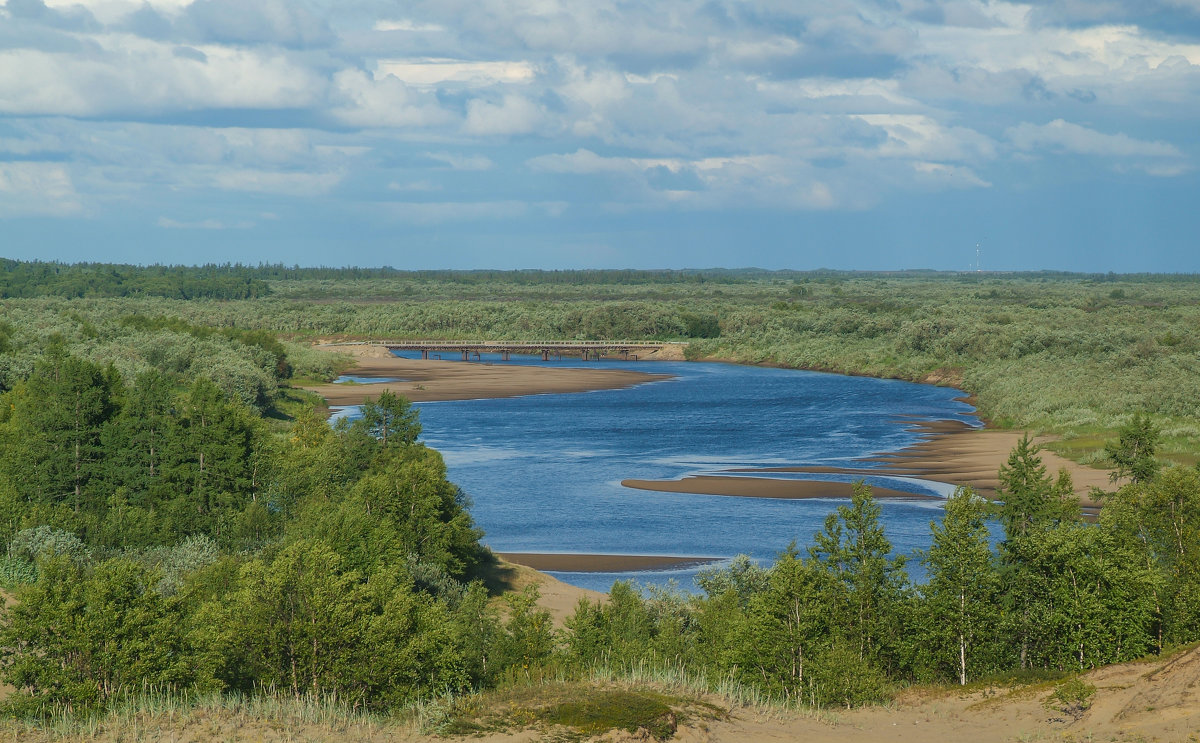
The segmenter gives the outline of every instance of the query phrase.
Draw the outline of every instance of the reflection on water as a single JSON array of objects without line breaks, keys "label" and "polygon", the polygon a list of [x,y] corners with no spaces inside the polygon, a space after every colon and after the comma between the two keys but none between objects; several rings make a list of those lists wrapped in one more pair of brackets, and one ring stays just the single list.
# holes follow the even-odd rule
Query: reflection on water
[{"label": "reflection on water", "polygon": [[[689,475],[716,474],[727,468],[808,465],[864,468],[855,458],[901,449],[917,439],[896,416],[918,420],[961,419],[977,425],[972,408],[959,400],[956,390],[889,380],[711,363],[563,361],[548,365],[626,368],[676,374],[678,379],[618,390],[486,400],[419,403],[424,441],[444,454],[451,479],[472,496],[474,520],[487,532],[484,541],[496,551],[646,554],[729,557],[741,553],[769,561],[793,541],[806,548],[830,511],[845,501],[830,499],[789,500],[666,493],[622,488],[621,479],[676,479]],[[882,502],[884,524],[897,552],[929,548],[929,521],[941,516],[938,502]],[[615,578],[632,577],[649,584],[675,580],[690,590],[694,570],[646,573],[561,573],[558,577],[576,585],[606,591]],[[882,487],[945,496],[945,486],[916,479],[888,477],[875,480]],[[774,475],[810,479],[843,480],[842,476]],[[513,364],[544,364],[538,359],[514,357]]]}]

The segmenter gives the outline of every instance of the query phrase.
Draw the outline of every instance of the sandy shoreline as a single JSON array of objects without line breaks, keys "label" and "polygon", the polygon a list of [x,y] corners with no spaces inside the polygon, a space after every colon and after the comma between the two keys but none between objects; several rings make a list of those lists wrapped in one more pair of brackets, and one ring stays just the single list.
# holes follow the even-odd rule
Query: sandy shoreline
[{"label": "sandy shoreline", "polygon": [[655,381],[670,379],[671,375],[615,369],[559,368],[552,366],[516,366],[430,360],[414,360],[395,357],[381,346],[317,346],[322,349],[355,355],[356,364],[351,371],[354,376],[397,379],[401,381],[363,384],[334,384],[307,385],[303,387],[322,396],[330,406],[360,405],[367,397],[376,397],[385,389],[415,402],[499,398],[552,393],[567,393],[624,388]]},{"label": "sandy shoreline", "polygon": [[525,566],[541,571],[570,572],[625,572],[680,569],[703,566],[718,562],[725,558],[711,557],[690,557],[641,555],[554,553],[533,553],[495,552],[497,556],[507,562]]},{"label": "sandy shoreline", "polygon": [[[660,481],[629,479],[621,483],[627,487],[664,492],[784,499],[850,498],[851,483],[762,477],[769,473],[827,474],[857,477],[886,476],[911,477],[956,486],[970,486],[986,498],[996,498],[999,482],[998,472],[1025,432],[977,428],[956,420],[937,421],[909,421],[910,427],[920,433],[921,441],[901,451],[862,458],[863,468],[804,466],[730,469],[728,475],[717,474],[686,477],[680,480]],[[1085,510],[1095,511],[1100,505],[1090,497],[1091,488],[1110,490],[1117,487],[1110,482],[1108,471],[1091,468],[1063,458],[1047,449],[1039,453],[1050,477],[1056,477],[1061,468],[1070,472],[1075,491]],[[881,498],[936,498],[872,485],[873,496]]]},{"label": "sandy shoreline", "polygon": [[[620,482],[624,487],[662,492],[796,500],[824,498],[851,498],[853,483],[849,482],[715,475],[700,475],[665,481],[627,479]],[[875,498],[921,500],[942,500],[936,496],[914,493],[876,486],[872,486],[872,493]],[[784,470],[772,469],[777,472]]]}]

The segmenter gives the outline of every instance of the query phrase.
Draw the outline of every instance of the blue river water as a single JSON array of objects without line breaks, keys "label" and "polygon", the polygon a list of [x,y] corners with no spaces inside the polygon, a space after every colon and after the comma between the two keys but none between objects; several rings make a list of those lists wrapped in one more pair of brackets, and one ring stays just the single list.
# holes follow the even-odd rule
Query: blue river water
[{"label": "blue river water", "polygon": [[[827,514],[846,501],[837,499],[788,500],[653,492],[622,487],[621,479],[673,479],[743,467],[818,465],[863,468],[858,458],[900,449],[918,440],[910,422],[955,419],[979,426],[972,407],[961,401],[957,390],[898,381],[716,363],[543,361],[516,356],[510,363],[619,368],[674,375],[673,379],[617,390],[464,401],[419,403],[423,442],[443,453],[451,479],[471,497],[473,519],[487,533],[483,541],[497,552],[544,552],[731,557],[742,552],[766,564],[793,541],[802,549],[812,543]],[[883,501],[882,520],[896,553],[907,554],[930,546],[930,521],[942,517],[939,501]],[[686,590],[695,590],[693,569],[627,573],[552,573],[568,583],[605,592],[616,579],[635,579],[644,584],[677,583]],[[913,479],[885,478],[867,482],[919,493],[947,495],[946,486]],[[796,474],[807,479],[854,479]]]}]

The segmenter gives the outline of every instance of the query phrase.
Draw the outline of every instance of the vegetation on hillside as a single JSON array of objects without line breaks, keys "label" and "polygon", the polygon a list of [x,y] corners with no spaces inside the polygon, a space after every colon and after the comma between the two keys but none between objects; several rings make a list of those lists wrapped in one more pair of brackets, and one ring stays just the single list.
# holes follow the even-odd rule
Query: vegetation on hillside
[{"label": "vegetation on hillside", "polygon": [[[897,685],[1029,674],[1066,674],[1200,640],[1200,470],[1160,463],[1164,448],[1180,459],[1195,451],[1199,376],[1193,334],[1200,294],[1189,280],[1110,281],[1108,277],[785,276],[752,272],[726,275],[686,274],[569,282],[521,276],[484,284],[488,299],[458,299],[474,285],[457,275],[370,277],[364,285],[413,291],[405,302],[351,302],[348,278],[274,279],[272,297],[247,301],[41,297],[0,301],[0,539],[6,546],[0,579],[16,597],[0,622],[0,677],[18,690],[5,704],[9,713],[30,718],[111,709],[148,690],[207,698],[333,700],[348,707],[384,714],[427,699],[539,678],[578,679],[655,671],[795,703],[842,706],[884,699]],[[295,340],[325,334],[447,337],[692,338],[692,353],[918,378],[937,370],[962,380],[994,417],[1098,435],[1093,450],[1132,482],[1106,498],[1098,525],[1081,524],[1069,481],[1047,473],[1032,442],[1022,441],[1001,471],[1001,505],[994,508],[966,489],[950,497],[923,561],[929,580],[913,586],[892,550],[868,487],[830,515],[807,554],[787,547],[770,567],[741,559],[701,574],[699,595],[617,584],[605,604],[583,602],[560,632],[529,591],[507,595],[500,609],[477,578],[488,560],[462,494],[449,482],[440,456],[419,442],[420,423],[406,401],[386,393],[366,406],[361,420],[332,427],[287,386],[295,376],[330,378],[336,365]],[[592,712],[572,703],[536,707],[548,719],[585,719]],[[689,705],[641,696],[651,719],[666,719]],[[992,522],[1005,533],[997,550],[988,547]]]}]

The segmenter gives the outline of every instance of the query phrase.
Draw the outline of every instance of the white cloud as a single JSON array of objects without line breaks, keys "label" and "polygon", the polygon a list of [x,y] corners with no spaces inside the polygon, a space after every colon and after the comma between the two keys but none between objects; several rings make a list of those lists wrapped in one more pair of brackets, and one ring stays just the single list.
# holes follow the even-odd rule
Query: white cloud
[{"label": "white cloud", "polygon": [[535,130],[543,120],[543,113],[537,105],[522,96],[506,95],[498,105],[481,99],[470,100],[467,104],[467,114],[463,129],[468,134],[485,136],[526,134]]},{"label": "white cloud", "polygon": [[378,20],[372,25],[373,30],[380,31],[432,32],[446,31],[446,27],[436,24],[420,23],[405,19],[398,20]]},{"label": "white cloud", "polygon": [[342,70],[335,75],[336,97],[339,103],[332,111],[333,115],[343,123],[356,127],[421,128],[450,125],[455,119],[454,115],[439,105],[436,98],[411,88],[398,78],[391,76],[375,79],[358,70]]},{"label": "white cloud", "polygon": [[929,116],[906,114],[868,114],[854,117],[886,132],[887,140],[877,150],[878,154],[887,157],[911,158],[921,160],[968,161],[990,160],[995,154],[994,142],[987,136],[966,127],[946,126]]},{"label": "white cloud", "polygon": [[435,161],[443,163],[452,170],[461,171],[486,171],[495,167],[495,163],[488,157],[481,155],[469,155],[447,152],[430,152],[425,153],[427,157]]},{"label": "white cloud", "polygon": [[450,59],[424,58],[420,59],[400,59],[378,60],[375,73],[376,80],[391,75],[409,85],[431,87],[449,83],[459,83],[469,86],[484,86],[499,83],[522,83],[531,81],[536,73],[532,64],[521,61],[496,61],[484,62]]},{"label": "white cloud", "polygon": [[1122,133],[1107,134],[1076,124],[1058,119],[1044,125],[1024,123],[1007,130],[1007,135],[1016,147],[1024,151],[1038,151],[1042,150],[1090,155],[1124,157],[1157,157],[1176,158],[1182,155],[1176,146],[1164,142],[1139,140]]},{"label": "white cloud", "polygon": [[308,197],[327,194],[339,184],[345,176],[345,172],[285,172],[242,169],[219,170],[212,173],[210,179],[211,185],[227,190],[279,194]]},{"label": "white cloud", "polygon": [[201,230],[212,230],[249,229],[255,227],[255,222],[247,220],[241,220],[232,223],[210,218],[198,221],[179,221],[165,217],[160,217],[156,224],[160,227],[166,229]]},{"label": "white cloud", "polygon": [[0,162],[0,217],[47,216],[69,216],[81,214],[84,210],[69,172],[61,164],[28,162]]},{"label": "white cloud", "polygon": [[165,110],[294,108],[310,106],[322,97],[325,85],[317,75],[278,52],[258,51],[215,45],[202,46],[204,61],[175,54],[172,46],[121,33],[93,37],[100,48],[76,53],[50,53],[28,48],[0,50],[0,114],[90,116],[157,113]]},{"label": "white cloud", "polygon": [[384,204],[384,211],[390,216],[401,221],[417,224],[434,224],[450,222],[474,221],[511,220],[532,216],[553,217],[560,216],[567,208],[566,202],[527,202],[511,200],[480,202],[399,202]]}]

